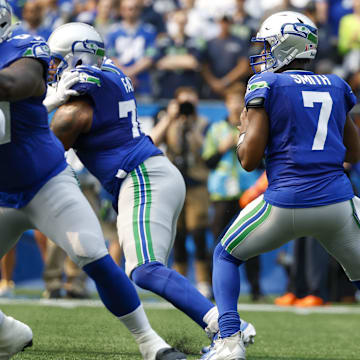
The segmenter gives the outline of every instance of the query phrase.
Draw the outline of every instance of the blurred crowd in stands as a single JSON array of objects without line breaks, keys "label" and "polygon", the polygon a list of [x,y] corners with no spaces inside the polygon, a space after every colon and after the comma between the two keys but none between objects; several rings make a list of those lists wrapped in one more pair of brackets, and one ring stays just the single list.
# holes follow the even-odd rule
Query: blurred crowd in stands
[{"label": "blurred crowd in stands", "polygon": [[274,12],[282,10],[294,10],[303,12],[315,22],[319,29],[319,46],[317,58],[313,70],[318,73],[335,72],[348,80],[355,90],[359,91],[360,83],[359,73],[360,63],[360,0],[209,0],[16,0],[10,0],[15,16],[21,21],[21,25],[15,30],[15,35],[25,31],[41,36],[47,39],[52,31],[61,24],[72,21],[81,21],[93,25],[103,37],[107,48],[107,54],[133,80],[138,100],[171,99],[179,86],[193,86],[198,92],[200,99],[222,99],[228,89],[240,83],[244,84],[251,74],[248,64],[248,55],[259,50],[250,43],[263,18]]},{"label": "blurred crowd in stands", "polygon": [[[335,73],[348,81],[356,95],[360,96],[360,0],[52,0],[10,0],[15,16],[22,24],[15,29],[15,35],[27,32],[47,38],[56,27],[67,22],[80,21],[93,25],[104,38],[108,55],[132,80],[139,103],[160,102],[165,105],[154,117],[154,126],[149,134],[156,144],[161,146],[183,175],[187,186],[187,198],[179,221],[174,250],[174,267],[185,276],[188,272],[188,257],[185,241],[190,234],[195,242],[195,277],[199,290],[211,299],[211,251],[206,242],[206,233],[211,231],[215,244],[233,216],[266,189],[266,176],[261,168],[248,174],[241,167],[234,152],[238,135],[236,126],[244,104],[243,100],[247,81],[252,74],[247,58],[260,50],[250,43],[263,18],[276,11],[291,10],[305,13],[318,26],[319,40],[317,58],[311,70],[319,74]],[[296,305],[300,306],[323,305],[327,300],[355,302],[355,290],[348,282],[339,266],[331,260],[314,239],[296,239],[293,254],[280,253],[279,260],[289,275],[288,293],[275,301],[279,305]],[[56,298],[64,296],[64,288],[68,297],[87,297],[82,275],[70,264],[66,265],[67,280],[64,286],[62,279],[65,256],[36,234],[45,262],[46,297]],[[102,220],[105,236],[111,240],[112,253],[117,262],[121,261],[115,226],[116,216],[111,209],[111,200],[101,195],[99,185],[83,170],[80,177],[83,188]],[[198,114],[197,108],[199,101],[224,101],[229,116],[212,123]],[[247,263],[246,272],[251,288],[251,297],[255,301],[263,298],[259,282],[260,260],[256,258]],[[11,252],[2,262],[2,282],[0,288],[0,295],[12,292],[11,269],[15,256]],[[360,166],[345,166],[357,193],[360,185]],[[360,105],[356,105],[352,112],[355,121],[360,127]]]}]

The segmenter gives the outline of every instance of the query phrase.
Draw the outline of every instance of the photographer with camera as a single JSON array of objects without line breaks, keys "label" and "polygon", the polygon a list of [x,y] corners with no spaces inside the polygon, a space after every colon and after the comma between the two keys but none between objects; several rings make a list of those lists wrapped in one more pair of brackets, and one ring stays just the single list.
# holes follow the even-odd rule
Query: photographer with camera
[{"label": "photographer with camera", "polygon": [[167,156],[180,171],[185,179],[187,193],[183,209],[179,217],[176,237],[174,247],[174,268],[183,275],[187,276],[188,266],[188,256],[185,245],[187,234],[192,235],[196,249],[195,256],[195,273],[198,290],[205,296],[212,297],[210,282],[209,269],[209,256],[206,244],[206,230],[208,226],[208,216],[209,198],[207,187],[208,169],[201,155],[205,132],[209,126],[206,119],[197,114],[198,95],[194,88],[188,87],[181,87],[176,90],[174,99],[170,101],[166,110],[152,131],[151,136],[156,146],[163,143],[167,146]]}]

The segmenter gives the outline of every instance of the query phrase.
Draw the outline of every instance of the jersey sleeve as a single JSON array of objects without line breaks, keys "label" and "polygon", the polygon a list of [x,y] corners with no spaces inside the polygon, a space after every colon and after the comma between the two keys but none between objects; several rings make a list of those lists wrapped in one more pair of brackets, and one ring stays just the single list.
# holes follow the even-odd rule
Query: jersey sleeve
[{"label": "jersey sleeve", "polygon": [[11,45],[10,49],[6,55],[6,65],[9,65],[19,59],[24,58],[33,58],[39,60],[42,64],[44,68],[44,77],[47,81],[47,74],[51,58],[49,48],[46,42],[40,37],[35,37],[28,34],[21,34],[11,38]]},{"label": "jersey sleeve", "polygon": [[356,97],[351,88],[344,80],[344,87],[346,106],[347,112],[349,112],[354,106],[357,102],[357,101]]},{"label": "jersey sleeve", "polygon": [[[45,63],[47,68],[49,66],[51,58],[50,54],[50,50],[47,44],[42,37],[34,37],[30,36],[30,38],[23,42],[18,42],[16,46],[22,54],[22,57],[27,57],[34,58],[40,60]],[[25,35],[19,35],[20,38]]]},{"label": "jersey sleeve", "polygon": [[20,34],[22,35],[15,36],[11,38],[12,44],[13,44],[11,58],[10,62],[13,62],[21,58],[33,58],[38,60],[42,63],[44,70],[44,78],[47,82],[48,75],[48,71],[51,59],[50,50],[47,44],[42,37],[36,36],[32,36],[28,34]]},{"label": "jersey sleeve", "polygon": [[101,86],[101,76],[100,71],[95,69],[93,70],[88,67],[84,67],[80,66],[73,70],[79,72],[79,76],[80,78],[79,82],[75,84],[72,88],[73,89],[77,91],[80,95],[86,95],[93,96],[93,95]]},{"label": "jersey sleeve", "polygon": [[271,93],[271,88],[274,84],[275,80],[275,77],[273,73],[264,72],[264,73],[254,75],[249,81],[247,87],[245,98],[245,105],[247,106],[249,102],[253,99],[258,98],[264,98],[265,108]]}]

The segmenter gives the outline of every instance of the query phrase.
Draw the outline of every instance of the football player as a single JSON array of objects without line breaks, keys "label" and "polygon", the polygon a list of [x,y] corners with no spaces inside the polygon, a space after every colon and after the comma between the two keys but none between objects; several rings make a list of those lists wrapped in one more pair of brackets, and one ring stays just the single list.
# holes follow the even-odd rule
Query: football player
[{"label": "football player", "polygon": [[360,288],[360,224],[359,219],[360,201],[354,194],[349,180],[344,172],[343,162],[356,162],[360,160],[360,141],[358,131],[348,113],[357,101],[347,83],[335,75],[317,75],[306,70],[306,64],[316,57],[318,39],[317,28],[309,18],[297,12],[280,12],[271,16],[264,21],[255,40],[263,45],[262,53],[249,59],[256,73],[249,81],[245,98],[246,108],[241,117],[240,133],[237,149],[237,155],[244,169],[251,171],[257,167],[265,154],[266,170],[269,184],[265,193],[246,206],[224,235],[214,253],[213,285],[215,297],[219,311],[220,336],[209,355],[212,360],[230,359],[245,359],[245,352],[237,307],[240,285],[238,266],[250,258],[279,247],[292,239],[310,235],[319,240],[326,250],[339,261],[352,281]]},{"label": "football player", "polygon": [[[25,34],[12,37],[11,14],[9,4],[4,0],[0,0],[0,171],[0,258],[13,247],[23,232],[28,229],[37,228],[64,249],[75,263],[82,268],[95,282],[100,296],[106,307],[132,331],[144,359],[185,359],[183,354],[171,348],[150,326],[135,289],[133,285],[126,275],[113,261],[108,253],[98,220],[79,188],[73,173],[65,162],[63,145],[49,129],[47,111],[42,102],[45,96],[50,53],[47,44],[40,38]],[[26,325],[0,314],[0,358],[6,360],[32,342],[32,332]]]},{"label": "football player", "polygon": [[[176,168],[141,130],[137,115],[137,110],[133,86],[129,77],[109,62],[104,60],[104,45],[100,36],[93,27],[82,23],[68,23],[54,30],[49,39],[50,51],[57,65],[58,88],[62,89],[69,88],[65,83],[72,74],[78,74],[78,82],[71,87],[80,96],[72,97],[56,111],[52,120],[51,128],[67,149],[74,148],[79,158],[91,173],[98,178],[104,187],[114,197],[114,207],[118,212],[117,225],[119,240],[122,246],[126,260],[126,272],[138,286],[151,291],[161,296],[185,313],[212,336],[218,331],[217,321],[218,315],[217,308],[207,299],[184,277],[166,265],[174,241],[177,219],[183,205],[185,193],[185,183],[180,173]],[[251,343],[256,333],[252,325],[244,322],[245,343]],[[52,98],[46,104],[52,104],[49,108],[53,108],[56,102]]]}]

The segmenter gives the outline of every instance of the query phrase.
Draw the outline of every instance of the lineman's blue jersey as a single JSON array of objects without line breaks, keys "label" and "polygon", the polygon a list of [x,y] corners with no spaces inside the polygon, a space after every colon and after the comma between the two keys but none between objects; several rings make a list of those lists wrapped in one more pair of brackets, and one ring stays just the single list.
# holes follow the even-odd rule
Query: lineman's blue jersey
[{"label": "lineman's blue jersey", "polygon": [[[46,93],[40,97],[32,97],[24,100],[13,102],[0,101],[0,114],[3,118],[0,141],[0,206],[16,208],[20,208],[26,205],[46,182],[65,168],[64,147],[51,131],[48,124],[48,114],[42,103]],[[21,58],[28,57],[38,59],[44,66],[44,81],[47,77],[47,71],[50,60],[49,49],[43,39],[26,34],[22,34],[8,39],[0,44],[0,70],[7,67]]]},{"label": "lineman's blue jersey", "polygon": [[288,71],[281,73],[272,73],[266,72],[253,76],[249,82],[245,98],[246,105],[252,99],[262,96],[265,100],[264,106],[269,118],[270,133],[266,153],[266,168],[269,184],[264,199],[275,206],[292,208],[301,207],[310,207],[326,205],[347,200],[354,196],[351,184],[344,172],[343,165],[346,149],[343,143],[344,126],[347,114],[357,101],[347,83],[335,75],[316,75],[310,72],[300,71]]},{"label": "lineman's blue jersey", "polygon": [[88,66],[82,66],[75,68],[80,74],[80,81],[72,87],[81,94],[91,98],[94,112],[92,126],[89,132],[79,136],[73,147],[77,150],[77,155],[90,172],[97,177],[103,186],[114,198],[114,206],[116,210],[118,196],[121,183],[127,174],[148,158],[162,153],[153,143],[151,139],[142,132],[138,121],[136,104],[133,87],[130,79],[115,66],[105,63],[101,69]]}]

